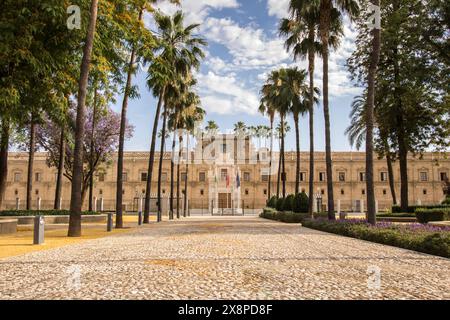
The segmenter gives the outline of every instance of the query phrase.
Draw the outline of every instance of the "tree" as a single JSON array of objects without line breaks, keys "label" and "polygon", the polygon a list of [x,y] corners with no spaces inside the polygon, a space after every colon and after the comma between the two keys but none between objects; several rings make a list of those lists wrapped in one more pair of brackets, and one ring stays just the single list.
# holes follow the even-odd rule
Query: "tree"
[{"label": "tree", "polygon": [[208,120],[210,121],[207,121],[207,125],[206,125],[205,129],[208,135],[212,136],[216,135],[219,129],[219,128],[216,122],[212,120]]},{"label": "tree", "polygon": [[345,13],[352,19],[358,14],[359,10],[358,2],[355,0],[320,0],[319,27],[319,33],[321,42],[323,66],[323,102],[325,125],[325,138],[326,160],[327,186],[328,212],[328,217],[331,221],[335,219],[334,206],[334,201],[331,148],[330,118],[328,81],[328,69],[329,47],[333,43],[330,43],[330,31],[335,30],[335,35],[342,34],[342,14]]},{"label": "tree", "polygon": [[271,199],[271,185],[272,173],[273,151],[273,145],[274,127],[273,129],[274,124],[275,112],[275,107],[269,103],[271,101],[267,101],[263,98],[261,101],[259,108],[259,112],[269,117],[270,127],[270,146],[269,163],[268,184],[268,200]]},{"label": "tree", "polygon": [[85,114],[85,107],[87,87],[89,74],[90,64],[96,26],[98,6],[98,0],[92,0],[91,2],[89,26],[83,50],[83,57],[80,72],[77,109],[77,115],[75,135],[74,158],[72,186],[68,237],[77,237],[81,236],[81,220],[82,198],[82,182],[83,160],[83,145]]}]

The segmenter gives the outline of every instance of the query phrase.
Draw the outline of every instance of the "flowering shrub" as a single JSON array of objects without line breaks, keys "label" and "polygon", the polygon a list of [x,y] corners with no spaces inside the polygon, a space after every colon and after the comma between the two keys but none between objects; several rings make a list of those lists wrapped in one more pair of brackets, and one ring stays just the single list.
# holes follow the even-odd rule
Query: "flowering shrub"
[{"label": "flowering shrub", "polygon": [[356,219],[329,221],[325,219],[305,219],[301,224],[306,227],[323,231],[360,239],[403,248],[450,258],[450,227],[446,226],[440,226],[424,225],[419,223],[407,224],[397,224],[390,222],[378,222],[375,226],[368,224],[366,220]]}]

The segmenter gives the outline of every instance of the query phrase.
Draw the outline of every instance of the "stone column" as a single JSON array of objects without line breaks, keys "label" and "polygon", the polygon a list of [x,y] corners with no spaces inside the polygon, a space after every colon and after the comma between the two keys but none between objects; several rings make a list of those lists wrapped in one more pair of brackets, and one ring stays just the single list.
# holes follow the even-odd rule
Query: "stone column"
[{"label": "stone column", "polygon": [[100,210],[101,212],[105,210],[104,209],[103,204],[104,206],[103,198],[100,198]]},{"label": "stone column", "polygon": [[16,200],[16,210],[20,210],[20,198],[17,197]]},{"label": "stone column", "polygon": [[37,199],[37,210],[41,210],[41,199],[39,196]]},{"label": "stone column", "polygon": [[94,197],[93,201],[94,207],[94,209],[92,210],[97,211],[98,206],[97,205],[97,201],[98,201],[97,197]]},{"label": "stone column", "polygon": [[375,214],[378,214],[379,210],[379,204],[378,200],[375,200]]}]

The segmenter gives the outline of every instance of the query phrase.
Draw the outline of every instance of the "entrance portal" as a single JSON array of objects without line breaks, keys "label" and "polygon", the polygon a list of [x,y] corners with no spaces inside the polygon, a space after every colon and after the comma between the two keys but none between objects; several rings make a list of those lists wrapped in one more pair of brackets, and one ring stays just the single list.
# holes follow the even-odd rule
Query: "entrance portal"
[{"label": "entrance portal", "polygon": [[219,193],[218,196],[218,201],[219,209],[230,209],[231,207],[231,193]]}]

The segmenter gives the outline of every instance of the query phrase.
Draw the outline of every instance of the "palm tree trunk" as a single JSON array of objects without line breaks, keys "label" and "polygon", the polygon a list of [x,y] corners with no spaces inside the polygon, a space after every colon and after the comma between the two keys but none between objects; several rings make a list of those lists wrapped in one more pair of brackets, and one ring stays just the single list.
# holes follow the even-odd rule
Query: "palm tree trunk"
[{"label": "palm tree trunk", "polygon": [[9,120],[4,117],[2,118],[1,127],[0,152],[0,210],[2,207],[4,195],[6,189],[6,185],[8,169],[8,157],[9,149],[10,129]]},{"label": "palm tree trunk", "polygon": [[178,132],[179,144],[178,158],[177,165],[177,203],[176,201],[177,207],[177,217],[179,220],[180,216],[180,172],[180,164],[182,153],[182,147],[181,149],[182,143],[182,135],[179,133]]},{"label": "palm tree trunk", "polygon": [[62,194],[63,174],[64,170],[65,154],[66,145],[65,144],[65,125],[63,124],[62,123],[61,128],[59,148],[59,157],[57,177],[56,187],[55,194],[54,209],[57,210],[61,210],[62,208],[61,198]]},{"label": "palm tree trunk", "polygon": [[[309,197],[308,202],[309,206],[309,215],[313,218],[314,198],[313,196],[314,192],[314,160],[315,156],[314,143],[314,67],[314,52],[311,48],[308,55],[309,63],[309,80],[310,84],[309,91],[309,129],[310,155],[309,153]],[[314,42],[315,34],[315,29],[313,27],[308,34],[312,44]]]},{"label": "palm tree trunk", "polygon": [[388,166],[389,183],[390,189],[393,202],[394,205],[397,205],[397,201],[395,187],[394,175],[392,161],[391,155],[388,151],[386,154],[387,168]]},{"label": "palm tree trunk", "polygon": [[93,200],[94,178],[94,163],[95,141],[95,132],[97,116],[97,99],[98,95],[97,88],[97,84],[95,84],[94,92],[93,107],[93,113],[92,126],[90,135],[91,135],[90,151],[89,166],[90,170],[89,185],[89,194],[88,209],[89,211],[93,211]]},{"label": "palm tree trunk", "polygon": [[165,97],[165,88],[163,88],[159,97],[159,101],[158,102],[154,120],[151,143],[149,159],[146,188],[145,200],[144,213],[144,217],[143,222],[148,225],[149,222],[150,207],[151,193],[151,187],[153,171],[155,152],[155,147],[157,136],[157,131],[161,108]]},{"label": "palm tree trunk", "polygon": [[174,217],[174,169],[174,164],[175,158],[174,153],[175,155],[176,137],[176,133],[174,129],[173,134],[172,148],[171,157],[171,172],[170,191],[170,205],[169,218],[171,221]]},{"label": "palm tree trunk", "polygon": [[[127,113],[129,96],[132,82],[132,76],[134,72],[134,68],[136,53],[136,47],[137,46],[133,45],[131,53],[130,60],[128,66],[127,79],[125,87],[124,96],[122,105],[121,116],[118,157],[117,168],[116,195],[116,228],[123,228],[123,207],[122,209],[123,201],[123,173],[124,151],[125,135],[127,119]],[[142,19],[143,11],[141,8],[138,19],[140,22]]]},{"label": "palm tree trunk", "polygon": [[85,44],[84,46],[82,62],[80,72],[77,112],[75,135],[74,160],[73,169],[72,188],[71,195],[70,216],[68,232],[68,237],[77,237],[81,236],[81,221],[82,199],[81,191],[82,187],[83,161],[83,146],[85,118],[85,106],[90,64],[97,18],[98,0],[92,0],[91,2],[89,26]]},{"label": "palm tree trunk", "polygon": [[328,68],[329,46],[328,42],[329,36],[329,30],[331,10],[331,4],[330,0],[325,0],[321,2],[320,15],[320,29],[322,45],[323,73],[323,102],[325,126],[325,136],[326,158],[327,186],[328,208],[328,218],[331,220],[335,220],[334,201],[332,165],[330,123],[329,106],[328,77]]},{"label": "palm tree trunk", "polygon": [[31,119],[30,129],[29,152],[28,168],[27,181],[26,206],[26,210],[31,210],[32,208],[32,191],[33,179],[34,157],[36,145],[36,125],[34,120],[34,116],[32,114]]},{"label": "palm tree trunk", "polygon": [[285,161],[285,132],[284,121],[284,117],[282,114],[281,119],[281,145],[282,153],[281,151],[282,159],[282,172],[281,176],[282,184],[282,192],[283,198],[286,198],[286,180]]},{"label": "palm tree trunk", "polygon": [[165,139],[166,132],[167,110],[167,106],[165,102],[164,104],[163,119],[162,130],[160,154],[159,162],[158,179],[158,190],[157,195],[158,207],[157,222],[161,222],[162,220],[162,211],[161,192],[161,186],[162,180],[161,182],[162,174],[162,167],[164,155]]},{"label": "palm tree trunk", "polygon": [[270,118],[270,129],[271,133],[270,142],[270,146],[269,165],[268,186],[268,200],[270,200],[271,196],[271,180],[272,170],[271,172],[272,166],[273,148],[273,126],[274,120],[272,116]]},{"label": "palm tree trunk", "polygon": [[281,145],[281,137],[280,135],[279,142],[279,155],[278,164],[277,181],[277,198],[280,198],[280,187],[281,173],[282,155],[281,150],[282,152]]},{"label": "palm tree trunk", "polygon": [[[368,92],[366,110],[366,178],[367,200],[367,217],[369,224],[376,225],[375,198],[374,182],[373,171],[373,156],[374,152],[373,139],[374,117],[375,87],[375,79],[377,67],[380,56],[380,30],[374,28],[372,31],[373,37],[371,58],[368,75]],[[379,7],[379,0],[371,0],[372,4]]]},{"label": "palm tree trunk", "polygon": [[296,171],[295,190],[295,195],[299,194],[299,184],[300,164],[300,141],[299,124],[299,120],[298,115],[294,115],[295,128],[296,134]]},{"label": "palm tree trunk", "polygon": [[185,186],[184,199],[184,203],[183,216],[185,217],[187,216],[188,206],[187,202],[188,200],[188,187],[189,167],[189,161],[190,157],[189,150],[189,133],[187,132],[186,142],[187,150],[187,156],[185,168],[186,170],[186,178],[184,182]]}]

